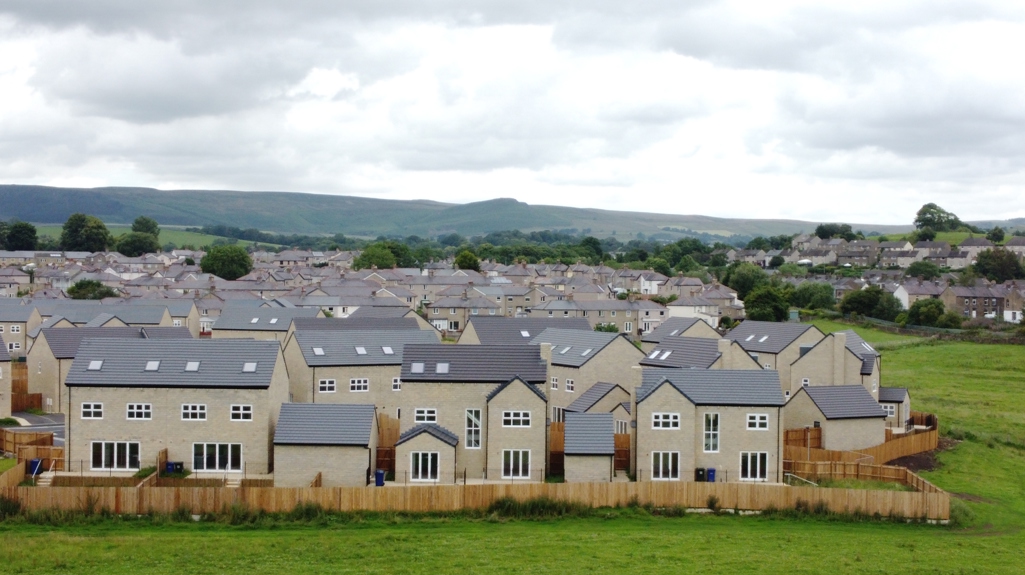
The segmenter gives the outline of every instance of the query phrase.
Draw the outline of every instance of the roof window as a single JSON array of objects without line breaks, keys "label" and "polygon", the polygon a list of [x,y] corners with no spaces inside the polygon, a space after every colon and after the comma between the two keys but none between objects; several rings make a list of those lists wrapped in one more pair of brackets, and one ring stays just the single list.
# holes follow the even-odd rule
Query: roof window
[{"label": "roof window", "polygon": [[585,350],[585,351],[581,353],[581,356],[586,356],[590,354],[593,349],[594,348],[589,348]]},{"label": "roof window", "polygon": [[425,365],[423,362],[412,362],[410,369],[411,373],[420,374],[424,373]]},{"label": "roof window", "polygon": [[767,335],[762,337],[758,340],[760,342],[758,343],[764,342],[768,339],[769,335],[768,337]]},{"label": "roof window", "polygon": [[200,364],[200,361],[190,361],[186,363],[185,372],[198,372]]},{"label": "roof window", "polygon": [[89,363],[87,370],[92,371],[97,371],[102,370],[103,360],[94,360]]},{"label": "roof window", "polygon": [[753,333],[752,335],[750,335],[744,340],[746,341],[750,341],[755,337]]},{"label": "roof window", "polygon": [[362,346],[355,346],[355,351],[357,355],[366,355],[367,353],[366,348]]},{"label": "roof window", "polygon": [[270,324],[275,324],[278,322],[278,318],[271,318],[269,321]]},{"label": "roof window", "polygon": [[148,361],[145,367],[145,371],[159,371],[160,361],[158,360],[156,361]]},{"label": "roof window", "polygon": [[382,350],[385,355],[394,355],[394,351],[392,347],[388,346],[382,346]]},{"label": "roof window", "polygon": [[257,368],[257,362],[246,362],[243,366],[242,373],[255,373]]},{"label": "roof window", "polygon": [[665,351],[659,359],[662,360],[664,360],[668,358],[672,352],[672,350],[668,350],[670,351]]},{"label": "roof window", "polygon": [[656,348],[648,357],[648,359],[653,359],[658,356],[661,352],[661,350],[657,349]]},{"label": "roof window", "polygon": [[530,337],[530,335],[529,331],[523,330],[521,330],[520,333],[522,337],[526,338]]},{"label": "roof window", "polygon": [[676,336],[679,332],[681,330],[673,330],[670,334],[670,336]]},{"label": "roof window", "polygon": [[252,318],[250,323],[253,324],[254,324],[258,323],[259,319],[260,318]]},{"label": "roof window", "polygon": [[565,346],[559,353],[560,355],[565,354],[571,349],[571,346]]},{"label": "roof window", "polygon": [[315,356],[321,356],[325,355],[324,350],[322,347],[313,347],[312,349]]},{"label": "roof window", "polygon": [[449,373],[449,362],[440,362],[436,364],[436,370],[435,370],[437,374],[445,374]]}]

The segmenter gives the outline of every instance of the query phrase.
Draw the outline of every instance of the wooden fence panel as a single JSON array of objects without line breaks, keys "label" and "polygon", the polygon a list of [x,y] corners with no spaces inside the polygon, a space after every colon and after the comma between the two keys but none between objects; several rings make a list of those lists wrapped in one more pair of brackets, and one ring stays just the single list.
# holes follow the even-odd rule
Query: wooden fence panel
[{"label": "wooden fence panel", "polygon": [[791,446],[801,446],[821,449],[822,445],[822,428],[805,427],[805,428],[788,429],[784,431],[784,444]]},{"label": "wooden fence panel", "polygon": [[32,409],[42,410],[42,393],[33,394],[23,393],[11,393],[11,413],[25,412]]},{"label": "wooden fence panel", "polygon": [[28,394],[28,376],[27,363],[23,362],[12,362],[10,365],[12,381],[12,394]]},{"label": "wooden fence panel", "polygon": [[20,461],[13,467],[0,475],[0,488],[17,487],[25,479],[27,472],[27,462],[23,461]]},{"label": "wooden fence panel", "polygon": [[378,415],[378,447],[394,447],[400,436],[400,421],[386,414],[382,413]]},{"label": "wooden fence panel", "polygon": [[54,434],[51,432],[35,432],[17,431],[0,427],[0,445],[5,453],[17,454],[19,447],[26,446],[52,446]]},{"label": "wooden fence panel", "polygon": [[42,459],[42,471],[65,471],[64,448],[45,445],[30,445],[28,446],[20,446],[17,450],[17,457],[19,461],[26,461],[34,459]]},{"label": "wooden fence panel", "polygon": [[629,470],[632,456],[632,438],[630,434],[614,434],[614,470]]},{"label": "wooden fence panel", "polygon": [[549,427],[549,451],[556,451],[560,452],[564,451],[565,439],[565,422],[552,422]]},{"label": "wooden fence panel", "polygon": [[380,469],[389,472],[394,473],[396,468],[395,451],[395,447],[382,447],[378,446],[376,449],[376,469]]}]

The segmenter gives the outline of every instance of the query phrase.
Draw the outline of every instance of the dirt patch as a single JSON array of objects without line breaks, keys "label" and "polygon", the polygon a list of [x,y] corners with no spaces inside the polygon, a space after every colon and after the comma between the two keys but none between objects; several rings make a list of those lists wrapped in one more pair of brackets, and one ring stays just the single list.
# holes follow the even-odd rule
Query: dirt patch
[{"label": "dirt patch", "polygon": [[936,457],[939,452],[945,451],[954,447],[960,442],[956,440],[944,437],[939,437],[938,448],[934,450],[896,459],[887,463],[887,465],[894,465],[904,467],[915,473],[923,471],[932,471],[937,469],[942,466]]},{"label": "dirt patch", "polygon": [[971,502],[978,503],[996,504],[997,502],[994,500],[982,497],[974,494],[953,492],[952,491],[951,495],[959,499]]}]

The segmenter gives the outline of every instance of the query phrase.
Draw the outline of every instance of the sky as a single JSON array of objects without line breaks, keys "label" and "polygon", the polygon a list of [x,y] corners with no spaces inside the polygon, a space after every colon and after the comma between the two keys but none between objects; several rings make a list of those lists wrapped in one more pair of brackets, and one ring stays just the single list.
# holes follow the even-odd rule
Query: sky
[{"label": "sky", "polygon": [[166,0],[155,2],[100,0],[0,0],[0,182],[81,187],[136,186],[176,189],[274,190],[465,203],[506,196],[534,204],[730,217],[908,224],[922,205],[931,201],[967,220],[1025,217],[1025,8],[1021,1],[761,1],[369,0]]}]

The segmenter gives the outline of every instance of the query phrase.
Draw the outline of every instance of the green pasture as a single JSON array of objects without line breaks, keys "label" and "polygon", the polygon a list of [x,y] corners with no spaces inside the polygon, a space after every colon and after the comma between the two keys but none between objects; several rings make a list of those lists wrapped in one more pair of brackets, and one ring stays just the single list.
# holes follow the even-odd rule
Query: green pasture
[{"label": "green pasture", "polygon": [[[215,240],[228,238],[176,229],[161,227],[159,239],[161,246],[171,242],[178,246],[189,244],[199,248],[205,245],[210,245]],[[38,236],[48,235],[59,240],[63,226],[58,225],[36,225]],[[117,237],[132,230],[130,225],[106,224],[112,236]],[[238,240],[238,244],[244,246],[250,245],[252,241]]]},{"label": "green pasture", "polygon": [[882,344],[895,344],[915,342],[921,340],[919,337],[899,334],[895,334],[876,329],[852,325],[845,323],[820,318],[806,322],[812,324],[819,328],[823,333],[828,334],[837,331],[852,330],[856,333],[871,345]]}]

